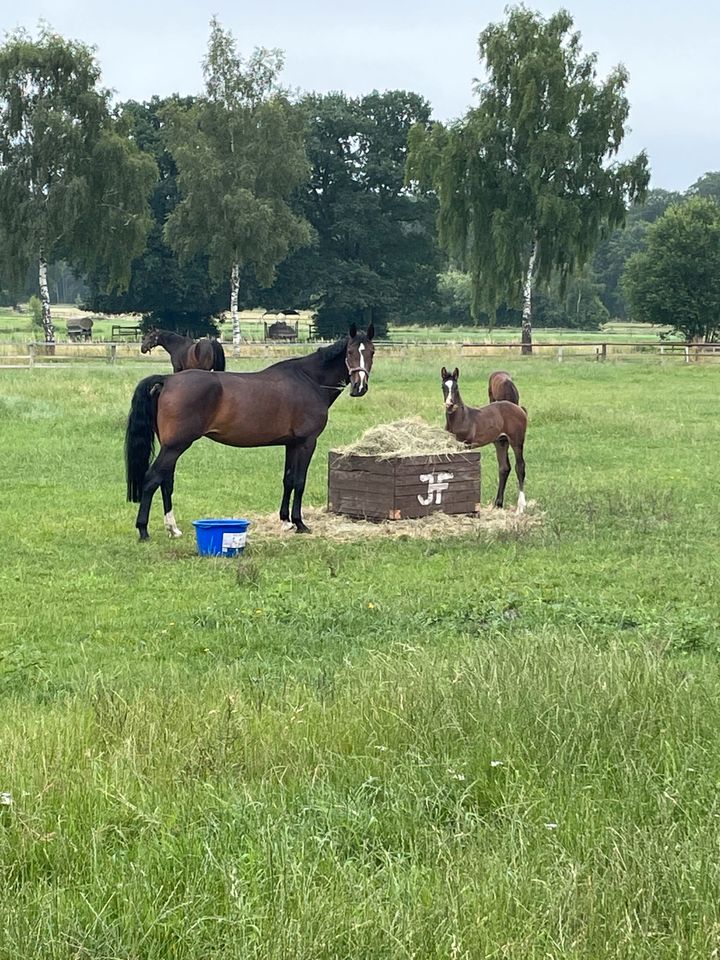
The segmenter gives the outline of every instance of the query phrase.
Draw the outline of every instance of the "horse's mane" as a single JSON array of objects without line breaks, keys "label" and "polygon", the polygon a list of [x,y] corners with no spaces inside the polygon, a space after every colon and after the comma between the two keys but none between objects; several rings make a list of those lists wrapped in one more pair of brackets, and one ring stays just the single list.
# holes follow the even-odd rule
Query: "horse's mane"
[{"label": "horse's mane", "polygon": [[316,353],[324,363],[332,362],[345,354],[348,342],[348,337],[347,336],[326,347],[321,347],[317,349]]}]

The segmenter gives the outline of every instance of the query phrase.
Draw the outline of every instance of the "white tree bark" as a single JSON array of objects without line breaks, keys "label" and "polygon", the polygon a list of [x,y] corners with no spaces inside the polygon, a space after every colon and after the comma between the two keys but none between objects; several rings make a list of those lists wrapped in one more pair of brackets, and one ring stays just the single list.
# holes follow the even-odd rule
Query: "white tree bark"
[{"label": "white tree bark", "polygon": [[232,267],[231,276],[231,298],[230,303],[232,322],[233,348],[235,352],[239,351],[241,340],[241,333],[238,315],[239,270],[239,263],[234,263]]},{"label": "white tree bark", "polygon": [[47,277],[47,262],[42,252],[39,254],[39,282],[40,298],[42,306],[42,320],[45,339],[46,343],[54,344],[55,340],[55,333],[51,315],[50,298]]},{"label": "white tree bark", "polygon": [[537,240],[534,239],[532,245],[526,274],[523,289],[522,332],[521,340],[522,344],[521,353],[528,354],[532,353],[532,298],[537,250]]}]

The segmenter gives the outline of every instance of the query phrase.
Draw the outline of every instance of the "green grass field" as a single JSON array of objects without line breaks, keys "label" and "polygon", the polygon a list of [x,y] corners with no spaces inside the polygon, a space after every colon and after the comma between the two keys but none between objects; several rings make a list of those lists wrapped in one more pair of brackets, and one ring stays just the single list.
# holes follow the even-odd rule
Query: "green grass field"
[{"label": "green grass field", "polygon": [[[523,403],[530,409],[527,493],[545,516],[536,532],[461,539],[336,543],[297,536],[252,545],[241,562],[196,557],[190,520],[202,516],[266,514],[280,504],[281,450],[236,451],[201,440],[178,463],[174,509],[186,538],[166,540],[157,498],[147,546],[135,540],[135,506],[125,503],[122,451],[125,416],[142,365],[0,372],[0,530],[0,789],[14,801],[0,808],[0,960],[304,958],[554,958],[711,958],[720,946],[720,633],[718,613],[717,371],[708,365],[562,364],[533,360],[515,368]],[[437,424],[442,420],[438,367],[458,360],[452,350],[432,360],[390,360],[378,351],[368,396],[338,399],[311,468],[305,503],[324,504],[327,451],[377,423],[416,413]],[[488,365],[465,359],[460,382],[467,402],[483,402]],[[484,453],[483,501],[492,499],[496,480],[494,451]],[[508,503],[515,504],[514,474],[508,484]]]}]

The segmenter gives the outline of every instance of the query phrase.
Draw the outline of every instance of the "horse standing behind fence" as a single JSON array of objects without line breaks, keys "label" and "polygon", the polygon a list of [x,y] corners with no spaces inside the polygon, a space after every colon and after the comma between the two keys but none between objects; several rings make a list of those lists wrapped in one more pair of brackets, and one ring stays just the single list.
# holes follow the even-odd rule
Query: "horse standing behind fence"
[{"label": "horse standing behind fence", "polygon": [[517,510],[523,513],[526,503],[524,490],[525,468],[523,449],[527,424],[527,416],[523,408],[511,401],[498,400],[480,408],[466,406],[461,398],[458,387],[459,371],[456,367],[451,375],[443,366],[441,376],[446,418],[446,429],[460,441],[471,447],[480,447],[491,443],[495,443],[499,472],[499,484],[495,502],[496,507],[503,507],[506,483],[511,469],[508,450],[510,445],[515,455],[515,466],[519,487]]},{"label": "horse standing behind fence", "polygon": [[490,403],[502,400],[508,401],[519,405],[519,393],[510,375],[504,371],[496,371],[490,374],[488,385],[488,395]]},{"label": "horse standing behind fence", "polygon": [[149,331],[144,338],[140,348],[142,353],[146,353],[157,346],[161,346],[169,353],[174,373],[189,369],[197,369],[221,371],[225,370],[225,355],[222,345],[215,339],[203,338],[196,341],[171,331],[156,328]]},{"label": "horse standing behind fence", "polygon": [[[171,537],[181,536],[171,507],[176,461],[201,436],[235,447],[286,446],[280,521],[294,524],[298,533],[308,532],[300,514],[308,467],[316,446],[317,439],[327,424],[329,408],[349,382],[353,398],[366,394],[374,350],[372,342],[374,331],[372,323],[366,333],[358,333],[353,324],[347,337],[310,355],[283,360],[257,373],[210,373],[192,369],[175,375],[153,375],[142,380],[135,389],[127,427],[125,449],[128,500],[140,504],[136,524],[141,540],[148,539],[147,527],[151,503],[158,486],[162,491],[166,528]],[[157,459],[149,466],[156,434],[161,444]]]}]

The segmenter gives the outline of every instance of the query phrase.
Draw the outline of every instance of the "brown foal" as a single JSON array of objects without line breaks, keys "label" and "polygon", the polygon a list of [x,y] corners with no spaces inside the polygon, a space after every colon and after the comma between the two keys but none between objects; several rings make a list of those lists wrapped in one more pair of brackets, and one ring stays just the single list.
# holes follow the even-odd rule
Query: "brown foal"
[{"label": "brown foal", "polygon": [[508,401],[519,405],[519,393],[510,375],[504,371],[496,371],[490,374],[488,385],[488,393],[489,403],[491,403],[502,400]]},{"label": "brown foal", "polygon": [[441,377],[446,417],[446,430],[470,447],[481,447],[494,442],[496,448],[499,472],[499,485],[494,503],[497,508],[503,506],[506,483],[511,470],[508,447],[512,447],[515,457],[515,468],[519,486],[517,510],[520,514],[525,510],[526,500],[524,491],[525,469],[523,449],[527,425],[527,416],[522,407],[508,400],[498,400],[480,408],[466,406],[461,398],[458,387],[459,371],[456,367],[451,374],[443,367],[441,371]]}]

